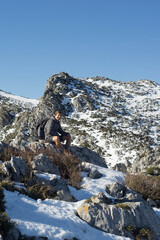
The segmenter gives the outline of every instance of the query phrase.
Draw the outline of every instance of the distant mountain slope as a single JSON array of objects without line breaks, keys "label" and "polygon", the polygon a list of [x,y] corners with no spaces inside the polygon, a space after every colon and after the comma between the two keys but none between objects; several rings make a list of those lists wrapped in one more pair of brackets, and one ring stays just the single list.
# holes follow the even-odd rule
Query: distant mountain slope
[{"label": "distant mountain slope", "polygon": [[44,93],[40,100],[31,100],[19,97],[0,91],[0,109],[1,107],[0,120],[1,131],[0,139],[7,142],[11,142],[17,144],[25,145],[29,142],[35,140],[35,126],[38,120],[47,116],[53,116],[55,110],[59,109],[63,110],[65,117],[62,122],[62,126],[72,133],[73,145],[85,146],[97,152],[102,156],[109,166],[115,167],[121,170],[126,167],[132,171],[142,171],[146,166],[150,166],[154,164],[160,164],[160,95],[160,85],[148,80],[140,80],[136,82],[121,82],[102,77],[98,77],[83,79],[77,79],[63,72],[54,75],[48,79]]},{"label": "distant mountain slope", "polygon": [[34,99],[30,99],[23,97],[14,95],[10,93],[5,92],[1,90],[0,91],[0,105],[6,104],[10,105],[8,104],[13,104],[25,108],[32,108],[38,104],[39,102],[38,100]]}]

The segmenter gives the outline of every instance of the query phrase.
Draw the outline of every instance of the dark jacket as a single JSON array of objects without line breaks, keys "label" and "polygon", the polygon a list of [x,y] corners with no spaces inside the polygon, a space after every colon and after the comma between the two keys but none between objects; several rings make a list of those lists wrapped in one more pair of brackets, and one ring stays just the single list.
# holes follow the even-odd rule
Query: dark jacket
[{"label": "dark jacket", "polygon": [[50,141],[51,141],[51,140],[53,136],[57,136],[61,135],[64,136],[68,134],[68,133],[62,130],[61,126],[59,121],[58,121],[54,118],[50,118],[47,122],[44,128],[45,136],[45,140]]}]

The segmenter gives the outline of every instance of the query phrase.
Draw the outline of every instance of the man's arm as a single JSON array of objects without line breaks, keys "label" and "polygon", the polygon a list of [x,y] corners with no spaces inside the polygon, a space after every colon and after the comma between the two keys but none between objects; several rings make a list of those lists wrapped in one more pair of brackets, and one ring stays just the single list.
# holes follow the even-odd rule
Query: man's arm
[{"label": "man's arm", "polygon": [[66,132],[62,129],[60,122],[59,124],[59,128],[58,132],[62,135],[66,135],[68,133]]}]

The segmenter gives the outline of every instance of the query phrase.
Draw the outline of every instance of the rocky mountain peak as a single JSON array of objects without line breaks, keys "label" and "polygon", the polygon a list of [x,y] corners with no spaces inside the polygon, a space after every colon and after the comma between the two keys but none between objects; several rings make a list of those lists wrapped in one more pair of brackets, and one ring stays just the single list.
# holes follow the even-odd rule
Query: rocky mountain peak
[{"label": "rocky mountain peak", "polygon": [[160,86],[154,82],[144,79],[134,82],[122,82],[113,80],[105,77],[77,78],[72,77],[67,73],[61,72],[50,77],[47,81],[44,93],[40,100],[35,102],[27,99],[18,97],[0,91],[0,106],[3,110],[0,116],[1,135],[0,140],[26,145],[31,141],[35,141],[35,126],[38,121],[46,117],[51,117],[57,109],[63,111],[65,116],[62,120],[62,127],[71,132],[74,146],[87,147],[100,154],[108,165],[120,169],[132,168],[133,171],[142,171],[146,166],[150,166],[154,164],[160,164],[159,154],[160,134]]},{"label": "rocky mountain peak", "polygon": [[72,79],[71,75],[70,77],[68,73],[62,72],[58,74],[56,74],[50,77],[47,81],[44,94],[47,92],[53,90],[51,91],[59,92],[64,89],[61,88],[58,88],[59,85],[63,85],[64,86],[70,83],[70,81],[74,79],[73,77]]}]

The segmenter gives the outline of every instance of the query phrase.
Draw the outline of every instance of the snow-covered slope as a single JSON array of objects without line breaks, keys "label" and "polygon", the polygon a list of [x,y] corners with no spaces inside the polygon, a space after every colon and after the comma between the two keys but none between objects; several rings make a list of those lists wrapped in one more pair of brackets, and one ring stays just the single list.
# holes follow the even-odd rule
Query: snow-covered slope
[{"label": "snow-covered slope", "polygon": [[[55,200],[47,199],[43,201],[39,199],[37,201],[23,195],[19,195],[18,193],[5,191],[5,196],[7,207],[8,216],[13,220],[17,222],[18,229],[22,232],[20,233],[30,236],[41,236],[48,237],[49,240],[55,240],[72,239],[75,237],[80,240],[98,240],[96,239],[105,240],[126,240],[130,238],[122,237],[100,231],[93,228],[83,221],[76,215],[76,211],[83,201],[100,192],[105,192],[105,186],[116,181],[120,182],[124,182],[124,176],[122,173],[111,170],[105,168],[99,167],[89,164],[91,168],[96,169],[102,173],[103,177],[99,179],[91,179],[85,176],[85,171],[83,174],[84,176],[82,184],[83,189],[77,190],[70,186],[70,190],[74,197],[80,201],[73,203]],[[43,177],[52,178],[52,174],[43,173]],[[86,162],[84,166],[87,166]]]},{"label": "snow-covered slope", "polygon": [[31,108],[31,109],[36,106],[39,102],[39,100],[34,99],[30,99],[23,97],[14,95],[10,93],[5,92],[1,90],[0,91],[0,103],[1,105],[4,104],[4,103],[9,105],[10,104],[16,105],[24,108]]},{"label": "snow-covered slope", "polygon": [[[38,105],[39,101],[39,100],[34,99],[30,99],[23,97],[17,96],[10,93],[5,92],[1,90],[0,91],[0,140],[4,140],[8,139],[13,138],[16,136],[17,136],[17,131],[19,131],[22,123],[21,118],[25,113],[30,112]],[[27,129],[24,129],[24,134],[27,133]],[[17,120],[19,119],[19,121],[17,124]]]},{"label": "snow-covered slope", "polygon": [[[81,184],[82,187],[79,191],[72,187],[69,188],[72,194],[78,201],[74,203],[70,202],[60,201],[51,199],[47,199],[43,201],[39,199],[38,200],[34,200],[24,195],[20,195],[16,192],[11,192],[5,191],[5,196],[8,216],[17,223],[17,226],[21,233],[28,236],[41,236],[48,237],[49,240],[55,240],[72,239],[75,237],[79,240],[98,240],[96,239],[105,240],[129,240],[130,238],[123,237],[111,234],[106,233],[91,227],[86,223],[79,218],[76,214],[78,207],[87,199],[94,195],[96,195],[100,192],[102,192],[109,197],[105,191],[106,184],[110,184],[118,181],[119,183],[124,181],[124,174],[113,170],[100,167],[90,164],[85,163],[85,165],[93,169],[97,169],[102,175],[102,177],[98,179],[91,179],[87,177],[86,172],[82,172],[83,176],[83,180]],[[54,175],[45,173],[41,175],[50,180]],[[160,217],[160,209],[154,209],[158,216]]]},{"label": "snow-covered slope", "polygon": [[[0,140],[14,142],[24,144],[35,140],[34,135],[35,126],[38,120],[47,116],[53,116],[55,110],[60,109],[64,111],[65,117],[62,121],[62,125],[67,131],[71,132],[73,142],[72,144],[92,149],[101,155],[110,168],[122,162],[127,167],[135,164],[134,171],[143,170],[144,163],[138,166],[139,162],[144,162],[148,165],[159,161],[160,151],[160,86],[154,82],[145,79],[134,82],[121,82],[102,77],[98,77],[83,79],[77,79],[70,76],[66,73],[60,73],[54,75],[48,79],[44,93],[40,100],[32,100],[15,96],[1,92],[0,106],[5,106],[14,117],[10,122],[6,121],[6,124],[2,124]],[[8,106],[4,100],[5,96],[9,104]],[[16,107],[18,102],[19,108]]]},{"label": "snow-covered slope", "polygon": [[74,107],[74,110],[69,117],[70,120],[68,126],[66,123],[66,128],[72,126],[71,131],[73,131],[74,143],[75,144],[84,146],[85,145],[98,152],[104,158],[108,165],[113,167],[118,163],[124,163],[125,165],[129,165],[143,156],[151,150],[151,149],[156,152],[160,142],[160,85],[157,84],[148,80],[142,80],[135,82],[120,82],[101,77],[95,77],[97,78],[81,79],[79,84],[80,88],[76,89],[77,83],[73,81],[69,85],[69,90],[64,99],[63,103],[71,102]]}]

